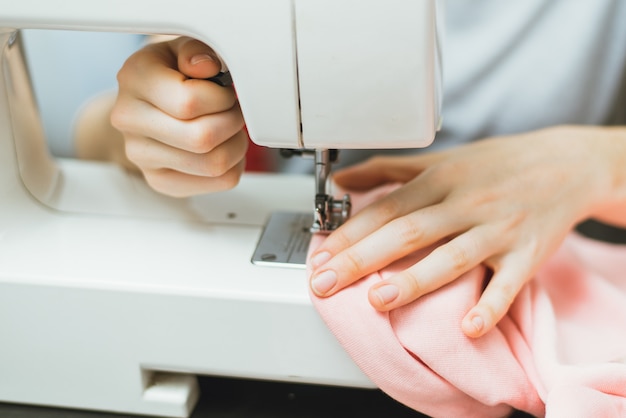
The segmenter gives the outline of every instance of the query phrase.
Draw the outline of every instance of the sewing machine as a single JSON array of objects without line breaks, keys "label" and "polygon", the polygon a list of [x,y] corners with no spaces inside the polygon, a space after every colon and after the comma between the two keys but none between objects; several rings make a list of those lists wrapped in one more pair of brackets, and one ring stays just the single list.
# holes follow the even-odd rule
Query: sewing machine
[{"label": "sewing machine", "polygon": [[[0,275],[0,401],[163,416],[188,417],[199,395],[196,374],[362,387],[372,387],[322,323],[309,300],[307,280],[302,264],[308,242],[306,233],[314,220],[316,194],[332,197],[326,186],[330,172],[326,165],[314,175],[246,174],[235,190],[181,200],[153,193],[139,178],[114,165],[50,157],[24,62],[19,29],[32,28],[189,35],[208,43],[219,53],[231,72],[250,134],[256,143],[274,148],[311,149],[318,155],[317,163],[326,164],[327,150],[335,148],[411,148],[429,145],[438,126],[441,88],[435,1],[307,0],[187,0],[183,7],[171,1],[22,0],[1,4],[0,21]],[[264,234],[264,226],[274,222],[273,232]],[[270,242],[256,247],[263,234]]]}]

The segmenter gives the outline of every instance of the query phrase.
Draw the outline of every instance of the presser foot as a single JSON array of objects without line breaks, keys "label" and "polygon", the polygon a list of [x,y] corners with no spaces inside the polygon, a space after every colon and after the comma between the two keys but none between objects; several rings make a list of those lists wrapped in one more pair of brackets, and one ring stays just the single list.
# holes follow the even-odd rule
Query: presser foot
[{"label": "presser foot", "polygon": [[313,222],[308,229],[312,233],[316,233],[329,234],[343,224],[350,217],[351,209],[351,201],[348,193],[340,200],[335,198],[328,193],[331,169],[331,165],[338,160],[339,150],[335,149],[281,149],[280,152],[282,157],[289,158],[293,156],[314,157],[315,195],[313,217]]},{"label": "presser foot", "polygon": [[350,217],[351,207],[351,202],[350,197],[347,193],[340,201],[326,194],[317,194],[315,201],[314,220],[310,230],[313,233],[318,233],[329,234],[343,224]]}]

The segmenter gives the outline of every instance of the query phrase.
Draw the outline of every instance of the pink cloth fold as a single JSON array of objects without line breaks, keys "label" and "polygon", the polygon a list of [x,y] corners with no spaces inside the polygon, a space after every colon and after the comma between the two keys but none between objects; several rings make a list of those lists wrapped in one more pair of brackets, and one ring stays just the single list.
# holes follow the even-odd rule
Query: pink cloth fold
[{"label": "pink cloth fold", "polygon": [[[466,338],[460,327],[461,319],[477,301],[484,285],[485,271],[482,267],[475,268],[452,283],[406,306],[388,313],[377,312],[368,302],[367,291],[375,283],[423,258],[428,251],[420,251],[376,273],[370,275],[329,298],[310,296],[319,314],[353,360],[378,387],[403,404],[433,417],[505,417],[516,409],[538,416],[556,417],[626,417],[626,247],[597,242],[572,234],[557,252],[522,290],[506,316],[495,329],[479,339]],[[385,194],[387,187],[360,197],[352,196],[363,204]],[[316,235],[311,244],[311,251],[318,247],[324,238]]]}]

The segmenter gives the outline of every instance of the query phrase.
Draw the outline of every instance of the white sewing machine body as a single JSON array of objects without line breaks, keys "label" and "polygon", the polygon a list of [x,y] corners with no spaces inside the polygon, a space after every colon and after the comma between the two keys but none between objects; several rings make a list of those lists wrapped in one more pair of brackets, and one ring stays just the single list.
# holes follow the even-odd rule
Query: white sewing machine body
[{"label": "white sewing machine body", "polygon": [[311,212],[314,179],[305,175],[247,174],[233,191],[181,200],[155,194],[138,178],[113,165],[52,158],[48,153],[23,58],[18,30],[26,28],[92,30],[190,35],[207,43],[219,53],[231,71],[251,136],[260,145],[287,148],[391,148],[428,146],[439,124],[440,84],[434,1],[393,0],[384,2],[321,0],[189,0],[182,6],[166,1],[21,0],[0,6],[0,44],[3,52],[0,70],[0,362],[0,401],[60,406],[162,416],[188,416],[199,394],[194,374],[267,379],[363,387],[373,386],[343,351],[312,308],[304,270],[254,265],[249,261],[270,213],[277,211]]}]

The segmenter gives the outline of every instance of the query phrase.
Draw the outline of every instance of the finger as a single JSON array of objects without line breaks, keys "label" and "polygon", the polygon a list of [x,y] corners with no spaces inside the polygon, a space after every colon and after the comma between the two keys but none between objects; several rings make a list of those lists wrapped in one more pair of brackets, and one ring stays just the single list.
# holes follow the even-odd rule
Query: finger
[{"label": "finger", "polygon": [[520,263],[509,263],[494,273],[494,274],[475,307],[470,310],[463,319],[461,325],[464,332],[467,336],[476,338],[482,336],[495,327],[500,320],[504,317],[519,292],[528,279],[530,273],[527,267],[518,265]]},{"label": "finger", "polygon": [[380,311],[388,311],[405,305],[451,282],[478,265],[496,251],[496,245],[493,241],[485,238],[492,236],[488,232],[490,228],[486,226],[480,226],[472,229],[458,236],[449,242],[438,247],[420,261],[408,269],[374,285],[370,290],[368,296],[370,302],[374,308]]},{"label": "finger", "polygon": [[446,194],[444,188],[428,187],[428,180],[417,176],[413,181],[381,198],[363,209],[332,233],[328,237],[323,243],[311,256],[311,264],[314,269],[320,266],[333,256],[350,247],[368,235],[373,233],[391,221],[428,206],[435,205],[441,202]]},{"label": "finger", "polygon": [[237,102],[236,96],[232,87],[223,87],[208,80],[192,79],[176,80],[172,77],[171,82],[160,81],[155,84],[153,88],[146,90],[142,98],[169,115],[182,120],[191,120],[203,115],[221,112],[233,108]]},{"label": "finger", "polygon": [[311,279],[311,289],[319,296],[329,296],[360,279],[364,276],[385,266],[419,249],[424,248],[461,229],[467,228],[464,219],[457,217],[451,216],[450,210],[439,206],[431,206],[394,220],[338,254],[320,268],[314,270]]},{"label": "finger", "polygon": [[197,79],[191,79],[180,72],[177,68],[176,58],[170,50],[162,45],[158,44],[144,48],[129,58],[118,73],[118,80],[120,95],[148,102],[169,115],[179,119],[189,120],[205,114],[220,112],[232,108],[237,101],[233,87],[222,87],[210,81]]},{"label": "finger", "polygon": [[434,152],[417,155],[397,156],[379,156],[371,158],[363,163],[357,164],[335,172],[333,179],[338,185],[348,190],[367,190],[380,185],[391,183],[405,183],[411,180],[421,173],[429,167],[446,158],[446,152]]},{"label": "finger", "polygon": [[242,130],[226,141],[219,145],[210,152],[202,154],[188,152],[145,137],[127,137],[125,146],[127,158],[143,170],[169,169],[190,175],[208,177],[218,177],[226,173],[244,158],[248,147],[248,138],[246,132]]},{"label": "finger", "polygon": [[144,176],[148,184],[155,190],[161,193],[174,197],[184,197],[227,190],[234,188],[238,183],[245,167],[245,162],[243,159],[234,167],[219,177],[210,177],[196,176],[168,169],[154,170],[148,170],[144,171]]},{"label": "finger", "polygon": [[333,180],[341,187],[348,190],[368,190],[379,185],[396,182],[406,183],[419,174],[420,170],[417,166],[414,155],[409,157],[374,157],[362,163],[337,171],[333,175]]},{"label": "finger", "polygon": [[185,37],[180,37],[177,41],[172,43],[172,49],[177,58],[177,63],[179,71],[190,78],[200,79],[204,79],[212,77],[218,74],[221,70],[222,64],[217,54],[208,46],[200,41]]},{"label": "finger", "polygon": [[190,152],[202,154],[209,152],[226,140],[232,137],[244,127],[244,120],[238,106],[224,112],[202,116],[192,120],[180,120],[163,113],[149,104],[141,101],[120,101],[112,113],[111,118],[113,125],[127,136],[139,137],[144,136],[152,138],[172,147]]}]

